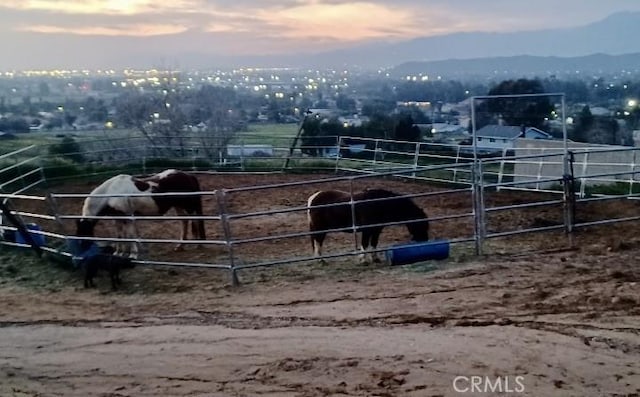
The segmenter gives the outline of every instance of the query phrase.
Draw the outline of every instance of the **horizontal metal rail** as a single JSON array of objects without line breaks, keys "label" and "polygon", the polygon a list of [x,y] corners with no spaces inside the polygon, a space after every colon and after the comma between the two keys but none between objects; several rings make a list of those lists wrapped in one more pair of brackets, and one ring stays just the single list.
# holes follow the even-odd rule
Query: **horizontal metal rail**
[{"label": "horizontal metal rail", "polygon": [[[354,180],[358,180],[371,178],[371,176],[365,175],[353,175],[349,176],[335,177],[305,181],[290,182],[281,184],[270,184],[258,186],[251,186],[227,189],[221,189],[228,193],[239,192],[244,192],[274,188],[280,188],[296,186],[331,183]],[[436,165],[434,166],[420,166],[416,168],[407,168],[402,171],[402,173],[412,173],[420,171],[428,171],[442,169],[453,166],[449,165]],[[401,172],[395,171],[376,173],[375,177],[393,176]],[[468,167],[468,165],[460,165],[460,167]]]},{"label": "horizontal metal rail", "polygon": [[220,221],[222,216],[202,216],[188,215],[184,216],[162,215],[144,215],[102,216],[94,215],[96,216],[88,215],[85,216],[81,215],[59,215],[58,219],[86,219],[109,220],[143,221],[158,220],[166,221],[173,220],[181,220],[185,221],[190,220],[213,220]]},{"label": "horizontal metal rail", "polygon": [[76,198],[91,197],[100,198],[123,197],[146,197],[169,196],[205,196],[217,194],[217,189],[213,191],[178,192],[153,192],[131,193],[112,193],[108,194],[74,193],[51,193],[51,196],[55,198]]},{"label": "horizontal metal rail", "polygon": [[189,267],[196,267],[217,269],[228,270],[232,269],[231,265],[221,264],[215,264],[199,262],[181,262],[165,261],[145,260],[141,260],[137,259],[132,261],[135,265],[151,265],[166,266]]},{"label": "horizontal metal rail", "polygon": [[562,177],[557,177],[553,178],[548,178],[531,180],[523,181],[516,181],[496,183],[485,183],[484,188],[498,188],[502,189],[506,187],[523,185],[532,184],[539,184],[544,183],[555,182],[559,183],[562,182]]},{"label": "horizontal metal rail", "polygon": [[48,197],[42,196],[38,196],[28,195],[9,193],[0,193],[0,198],[6,199],[25,200],[29,200],[46,201]]},{"label": "horizontal metal rail", "polygon": [[42,178],[38,180],[15,191],[14,190],[14,194],[19,194],[24,192],[46,181]]},{"label": "horizontal metal rail", "polygon": [[627,199],[634,199],[640,197],[640,193],[632,193],[630,194],[618,195],[608,194],[604,194],[594,195],[593,197],[579,198],[575,201],[579,203],[584,203],[602,201],[614,200]]},{"label": "horizontal metal rail", "polygon": [[[35,160],[38,160],[38,158],[31,158],[24,160],[1,169],[0,168],[0,173],[2,173],[16,169]],[[26,176],[32,173],[31,172],[31,171],[26,174],[19,175],[19,176],[9,181],[4,182],[1,186],[7,185],[18,180],[22,179]],[[40,168],[37,168],[36,171],[40,171]]]},{"label": "horizontal metal rail", "polygon": [[14,151],[9,153],[7,153],[0,155],[0,160],[4,160],[4,159],[13,157],[17,155],[33,149],[38,147],[35,145],[31,145]]},{"label": "horizontal metal rail", "polygon": [[522,229],[510,231],[494,233],[488,233],[484,236],[487,238],[495,238],[521,234],[532,233],[548,231],[564,229],[566,225],[563,224],[548,226],[526,229]]},{"label": "horizontal metal rail", "polygon": [[549,201],[534,202],[530,203],[516,204],[507,206],[487,207],[485,209],[486,212],[494,212],[507,210],[527,208],[535,207],[553,205],[562,204],[565,202],[562,200],[547,200]]},{"label": "horizontal metal rail", "polygon": [[608,219],[604,220],[587,222],[575,223],[574,227],[578,228],[579,227],[584,227],[604,225],[623,222],[635,221],[640,220],[640,215],[638,216],[626,217],[620,218]]},{"label": "horizontal metal rail", "polygon": [[224,240],[215,240],[205,239],[201,240],[195,239],[188,239],[184,240],[174,239],[168,239],[146,238],[142,237],[132,238],[101,237],[90,237],[82,236],[68,235],[66,236],[60,236],[60,238],[66,238],[87,241],[105,241],[112,242],[135,243],[144,243],[155,244],[162,243],[196,245],[202,244],[203,245],[226,245],[229,243]]},{"label": "horizontal metal rail", "polygon": [[11,211],[11,213],[25,217],[37,219],[51,220],[55,220],[56,218],[57,217],[49,215],[34,213],[35,212],[15,211]]},{"label": "horizontal metal rail", "polygon": [[7,181],[6,181],[1,184],[0,185],[0,189],[4,189],[5,186],[10,185],[19,181],[24,181],[25,178],[31,175],[38,173],[42,171],[40,168],[36,168]]}]

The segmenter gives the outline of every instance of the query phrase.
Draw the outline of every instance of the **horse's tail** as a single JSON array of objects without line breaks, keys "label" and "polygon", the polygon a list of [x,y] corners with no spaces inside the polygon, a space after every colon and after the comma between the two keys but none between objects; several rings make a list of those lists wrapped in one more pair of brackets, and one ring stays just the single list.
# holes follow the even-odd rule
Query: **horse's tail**
[{"label": "horse's tail", "polygon": [[[194,233],[202,240],[206,240],[205,226],[204,221],[203,219],[197,219],[199,220],[195,220],[195,222],[193,225],[194,229]],[[201,195],[198,199],[198,204],[196,210],[196,214],[203,217],[202,200]]]}]

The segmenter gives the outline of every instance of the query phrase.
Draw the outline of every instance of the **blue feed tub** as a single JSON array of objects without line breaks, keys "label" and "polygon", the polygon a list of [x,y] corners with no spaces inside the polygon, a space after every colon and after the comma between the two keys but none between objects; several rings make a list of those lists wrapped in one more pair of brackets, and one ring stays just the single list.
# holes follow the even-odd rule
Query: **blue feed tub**
[{"label": "blue feed tub", "polygon": [[402,244],[393,246],[386,251],[386,260],[392,265],[401,265],[430,260],[440,260],[448,258],[450,250],[450,243],[446,240],[435,240],[427,242],[419,243]]},{"label": "blue feed tub", "polygon": [[[45,238],[43,235],[29,232],[29,234],[34,243],[38,246],[45,246]],[[24,236],[21,232],[17,231],[15,235],[16,243],[25,244],[29,244]],[[28,230],[41,231],[40,226],[34,223],[30,223],[25,225]]]}]

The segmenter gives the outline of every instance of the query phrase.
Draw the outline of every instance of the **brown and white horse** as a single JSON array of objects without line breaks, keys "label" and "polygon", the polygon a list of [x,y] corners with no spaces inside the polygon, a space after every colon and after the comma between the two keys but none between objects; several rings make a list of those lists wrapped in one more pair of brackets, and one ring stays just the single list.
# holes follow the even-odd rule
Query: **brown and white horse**
[{"label": "brown and white horse", "polygon": [[[130,175],[123,174],[112,177],[94,189],[84,201],[82,212],[82,217],[96,216],[163,215],[174,207],[178,215],[203,215],[201,195],[167,195],[155,193],[177,193],[200,192],[200,185],[198,179],[193,175],[173,169],[169,169],[147,178],[137,178]],[[93,230],[99,219],[84,218],[77,221],[76,236],[93,236]],[[117,238],[136,238],[135,228],[132,222],[125,220],[116,220]],[[116,254],[129,254],[133,258],[137,258],[138,252],[137,244],[118,243]],[[203,220],[191,220],[192,236],[197,239],[206,239]],[[189,220],[182,220],[182,233],[180,238],[184,241],[187,237]],[[176,250],[184,249],[182,241],[176,246]],[[143,196],[126,196],[129,195],[138,195],[143,193],[149,193]],[[111,194],[116,196],[107,196]]]},{"label": "brown and white horse", "polygon": [[[353,232],[353,227],[362,234],[361,240],[362,260],[366,261],[366,256],[369,245],[375,250],[378,244],[379,237],[386,224],[404,222],[414,241],[427,241],[429,237],[429,225],[426,213],[410,199],[388,190],[380,189],[368,189],[352,195],[347,192],[336,190],[319,191],[308,197],[308,218],[312,247],[316,257],[321,256],[323,243],[327,233],[332,231]],[[371,255],[374,262],[379,260],[374,251]],[[350,202],[353,197],[353,210]]]}]

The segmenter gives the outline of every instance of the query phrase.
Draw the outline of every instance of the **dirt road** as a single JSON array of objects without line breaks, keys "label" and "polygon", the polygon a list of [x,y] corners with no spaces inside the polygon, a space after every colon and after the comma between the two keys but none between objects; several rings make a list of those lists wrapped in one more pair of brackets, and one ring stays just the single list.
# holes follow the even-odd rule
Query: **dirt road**
[{"label": "dirt road", "polygon": [[554,396],[637,396],[640,392],[640,268],[636,262],[640,248],[632,245],[616,250],[599,249],[544,253],[532,256],[494,256],[462,264],[444,263],[444,270],[427,271],[419,266],[395,268],[349,264],[310,265],[260,271],[243,276],[244,284],[236,290],[227,284],[227,275],[203,270],[138,267],[125,273],[123,290],[111,293],[106,276],[98,278],[98,290],[84,290],[79,275],[60,275],[35,286],[5,279],[0,285],[0,396],[414,396],[499,395]]}]

